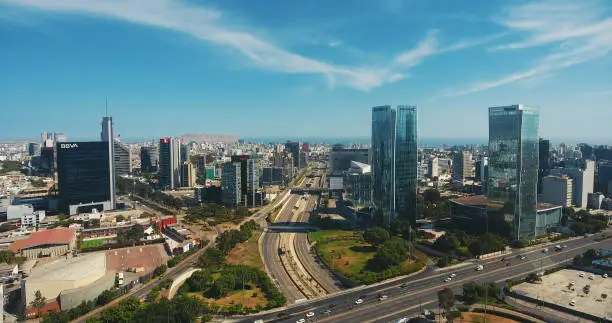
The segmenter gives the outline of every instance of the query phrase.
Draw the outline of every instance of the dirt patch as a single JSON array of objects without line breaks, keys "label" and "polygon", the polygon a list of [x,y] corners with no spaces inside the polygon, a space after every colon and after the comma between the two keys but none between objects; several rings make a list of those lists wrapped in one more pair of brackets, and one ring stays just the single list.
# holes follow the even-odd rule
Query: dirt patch
[{"label": "dirt patch", "polygon": [[456,319],[456,321],[467,323],[518,323],[518,321],[502,317],[496,316],[497,315],[486,314],[486,318],[484,313],[463,312],[462,315],[463,319]]},{"label": "dirt patch", "polygon": [[264,307],[267,305],[267,301],[261,289],[257,288],[242,291],[240,290],[232,292],[228,296],[216,300],[204,297],[201,293],[189,293],[188,295],[196,297],[208,303],[214,303],[220,306],[230,305],[237,304],[241,304],[245,307],[250,307],[254,308],[258,305]]},{"label": "dirt patch", "polygon": [[264,266],[259,251],[259,247],[258,240],[262,233],[261,231],[254,231],[250,239],[247,241],[239,244],[228,253],[227,260],[228,264],[241,265],[245,265],[255,267],[264,270]]},{"label": "dirt patch", "polygon": [[218,226],[222,232],[233,230],[236,230],[237,228],[236,224],[229,222],[225,222],[218,225]]}]

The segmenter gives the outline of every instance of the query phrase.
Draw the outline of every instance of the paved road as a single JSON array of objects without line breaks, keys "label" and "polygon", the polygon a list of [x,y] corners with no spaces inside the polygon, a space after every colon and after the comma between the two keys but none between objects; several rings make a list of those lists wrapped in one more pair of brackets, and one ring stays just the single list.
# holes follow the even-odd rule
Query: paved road
[{"label": "paved road", "polygon": [[[259,315],[255,315],[237,320],[241,322],[252,322],[259,318],[267,322],[294,322],[310,311],[316,313],[315,318],[310,321],[325,322],[391,322],[402,317],[415,315],[423,309],[437,309],[437,292],[445,287],[449,287],[459,294],[463,284],[470,281],[483,282],[503,282],[508,279],[513,279],[523,277],[529,273],[553,267],[565,262],[571,261],[575,255],[582,253],[590,248],[600,248],[606,250],[612,250],[612,240],[597,242],[593,240],[595,236],[566,242],[567,248],[559,252],[542,253],[541,248],[535,249],[525,253],[528,259],[522,261],[513,255],[507,257],[511,264],[507,267],[499,258],[480,262],[485,266],[484,271],[475,271],[475,264],[454,269],[439,272],[430,270],[414,276],[381,283],[376,285],[362,287],[315,299],[272,312]],[[452,272],[456,273],[457,277],[447,284],[441,281]],[[381,302],[377,299],[379,294],[387,295],[388,299]],[[277,319],[280,313],[290,314],[288,319]],[[353,303],[361,296],[363,303],[357,306]],[[331,310],[331,314],[323,314],[327,309]],[[405,287],[399,287],[405,283]]]}]

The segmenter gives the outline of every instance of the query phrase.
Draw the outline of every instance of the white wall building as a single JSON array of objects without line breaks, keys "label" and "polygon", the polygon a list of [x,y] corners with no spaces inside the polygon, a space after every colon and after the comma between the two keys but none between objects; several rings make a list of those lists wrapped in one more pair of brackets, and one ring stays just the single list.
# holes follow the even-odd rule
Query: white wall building
[{"label": "white wall building", "polygon": [[557,174],[564,174],[570,176],[573,180],[573,192],[572,204],[581,207],[586,208],[588,204],[588,194],[593,193],[595,177],[595,162],[591,160],[586,160],[584,168],[561,168],[553,169],[550,173]]},{"label": "white wall building", "polygon": [[571,206],[573,199],[573,185],[574,187],[573,179],[566,175],[550,175],[542,178],[542,193],[538,201],[556,205],[560,205],[564,207]]},{"label": "white wall building", "polygon": [[33,213],[27,214],[22,215],[21,220],[21,227],[23,228],[30,227],[34,227],[38,226],[41,221],[45,218],[45,211],[34,211]]}]

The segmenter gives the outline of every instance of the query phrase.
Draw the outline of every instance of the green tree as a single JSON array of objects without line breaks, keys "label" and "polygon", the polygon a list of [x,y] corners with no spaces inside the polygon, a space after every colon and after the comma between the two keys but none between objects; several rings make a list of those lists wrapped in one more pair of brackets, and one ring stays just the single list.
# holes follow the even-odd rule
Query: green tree
[{"label": "green tree", "polygon": [[437,293],[440,308],[444,309],[447,313],[452,308],[455,302],[455,296],[453,292],[450,288],[445,288]]},{"label": "green tree", "polygon": [[434,204],[440,202],[441,198],[441,196],[440,192],[436,189],[431,188],[426,190],[423,194],[423,199],[425,203]]},{"label": "green tree", "polygon": [[140,241],[144,236],[144,230],[141,224],[136,224],[127,230],[123,232],[119,232],[117,236],[117,240],[122,244],[128,244]]},{"label": "green tree", "polygon": [[393,237],[388,241],[378,248],[377,252],[373,258],[374,262],[385,268],[398,265],[402,262],[408,257],[410,249],[410,244],[406,240],[397,237]]},{"label": "green tree", "polygon": [[198,260],[197,265],[202,268],[215,268],[219,267],[225,263],[225,256],[222,251],[217,248],[209,248],[200,256]]},{"label": "green tree", "polygon": [[153,273],[154,276],[157,277],[163,275],[167,270],[167,265],[163,264],[157,267],[156,267]]},{"label": "green tree", "polygon": [[368,229],[364,232],[363,237],[365,241],[373,245],[374,246],[378,246],[383,244],[389,240],[390,239],[389,232],[383,228],[379,227],[373,227],[375,228]]},{"label": "green tree", "polygon": [[526,276],[526,281],[530,283],[534,283],[542,281],[541,277],[536,273],[531,273]]},{"label": "green tree", "polygon": [[35,293],[35,298],[30,302],[30,306],[36,309],[37,316],[40,316],[40,310],[44,307],[46,303],[46,299],[38,289]]},{"label": "green tree", "polygon": [[108,290],[104,290],[96,299],[96,303],[98,306],[102,306],[107,304],[111,301],[116,297],[116,293],[114,289],[110,289]]},{"label": "green tree", "polygon": [[116,219],[117,222],[122,222],[126,220],[125,216],[121,215],[117,215],[115,219]]},{"label": "green tree", "polygon": [[0,250],[0,262],[10,264],[15,260],[14,254],[10,251],[6,250]]}]

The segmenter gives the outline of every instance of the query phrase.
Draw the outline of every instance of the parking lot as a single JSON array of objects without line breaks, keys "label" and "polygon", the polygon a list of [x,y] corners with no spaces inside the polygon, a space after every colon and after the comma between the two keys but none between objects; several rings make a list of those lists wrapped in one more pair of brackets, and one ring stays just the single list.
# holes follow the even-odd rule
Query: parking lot
[{"label": "parking lot", "polygon": [[603,278],[603,276],[575,270],[566,269],[542,277],[542,282],[534,284],[530,283],[523,283],[513,287],[513,291],[530,297],[534,299],[544,300],[546,302],[604,318],[612,319],[612,278]]}]

